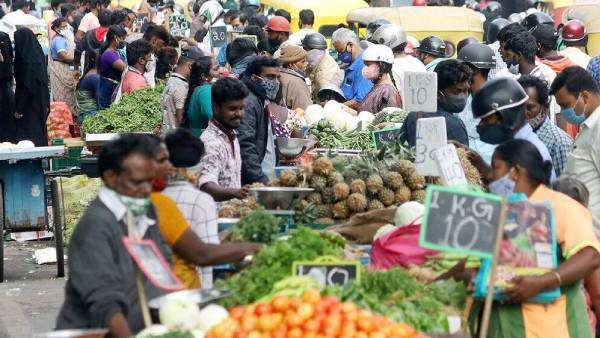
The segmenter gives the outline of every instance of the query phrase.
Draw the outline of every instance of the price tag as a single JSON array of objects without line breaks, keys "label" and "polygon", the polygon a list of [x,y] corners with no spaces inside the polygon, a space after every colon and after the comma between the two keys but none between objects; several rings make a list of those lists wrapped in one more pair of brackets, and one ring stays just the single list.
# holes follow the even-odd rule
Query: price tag
[{"label": "price tag", "polygon": [[417,173],[423,176],[439,176],[439,174],[435,160],[432,154],[435,150],[446,145],[447,143],[446,122],[444,117],[434,117],[432,118],[420,118],[417,120],[416,139],[416,158],[415,162]]},{"label": "price tag", "polygon": [[173,14],[168,17],[168,24],[170,33],[174,36],[185,36],[186,31],[190,28],[190,24],[187,20],[183,15],[175,14]]},{"label": "price tag", "polygon": [[431,185],[427,190],[425,205],[426,209],[420,233],[420,245],[426,248],[468,255],[474,255],[489,258],[493,257],[503,210],[501,197],[497,195],[473,191],[466,191],[458,189]]},{"label": "price tag", "polygon": [[292,275],[297,276],[311,276],[318,284],[322,286],[339,285],[343,286],[352,281],[360,282],[360,272],[361,266],[359,261],[342,261],[338,260],[334,257],[325,256],[313,261],[299,261],[293,263],[292,271]]},{"label": "price tag", "polygon": [[379,130],[374,130],[372,133],[372,138],[376,149],[381,149],[385,143],[392,143],[396,141],[400,137],[401,133],[401,125],[397,127],[393,127]]},{"label": "price tag", "polygon": [[212,27],[209,29],[211,48],[219,48],[223,46],[227,43],[227,30],[226,26],[215,26],[217,27]]},{"label": "price tag", "polygon": [[436,162],[437,168],[443,183],[447,186],[463,186],[469,184],[466,178],[455,147],[453,144],[448,144],[433,151],[433,156]]},{"label": "price tag", "polygon": [[143,27],[144,24],[150,21],[149,20],[148,14],[144,13],[138,13],[136,19],[135,26],[139,28]]},{"label": "price tag", "polygon": [[403,107],[406,111],[414,111],[433,112],[437,111],[437,73],[433,72],[405,72],[402,91]]},{"label": "price tag", "polygon": [[150,240],[136,240],[125,237],[122,240],[126,248],[138,267],[155,287],[171,291],[183,289],[183,285],[171,269],[154,242]]}]

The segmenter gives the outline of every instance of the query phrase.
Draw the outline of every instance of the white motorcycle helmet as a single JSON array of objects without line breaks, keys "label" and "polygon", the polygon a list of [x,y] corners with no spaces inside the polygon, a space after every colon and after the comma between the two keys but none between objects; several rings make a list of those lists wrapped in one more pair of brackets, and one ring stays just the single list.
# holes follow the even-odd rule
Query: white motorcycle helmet
[{"label": "white motorcycle helmet", "polygon": [[390,47],[383,45],[372,45],[365,50],[363,54],[363,61],[382,62],[390,64],[394,64],[394,55],[392,50]]}]

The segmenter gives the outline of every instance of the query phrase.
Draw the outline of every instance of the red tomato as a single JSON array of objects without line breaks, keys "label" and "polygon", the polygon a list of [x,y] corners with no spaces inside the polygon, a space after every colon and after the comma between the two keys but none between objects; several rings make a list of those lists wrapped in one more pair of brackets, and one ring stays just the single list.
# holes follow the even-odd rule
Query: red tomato
[{"label": "red tomato", "polygon": [[316,290],[312,289],[306,291],[303,296],[303,301],[307,303],[314,304],[316,304],[320,302],[321,300],[321,296],[319,292]]},{"label": "red tomato", "polygon": [[248,335],[248,331],[244,330],[245,329],[240,329],[234,334],[234,338],[246,338]]},{"label": "red tomato", "polygon": [[255,314],[258,316],[259,316],[272,313],[272,308],[270,304],[265,303],[261,303],[256,306]]},{"label": "red tomato", "polygon": [[327,307],[340,304],[340,302],[338,298],[334,296],[326,296],[325,298],[324,296],[321,302],[323,304]]},{"label": "red tomato", "polygon": [[302,338],[303,333],[302,332],[299,328],[294,328],[289,331],[287,337],[290,338]]},{"label": "red tomato", "polygon": [[367,317],[360,317],[357,322],[359,330],[368,333],[374,332],[376,328],[371,318]]},{"label": "red tomato", "polygon": [[251,316],[244,316],[241,321],[241,326],[244,330],[249,331],[250,331],[254,330],[258,328],[258,317],[253,315],[249,315]]},{"label": "red tomato", "polygon": [[280,324],[272,334],[272,338],[286,338],[288,330],[286,325],[284,324]]},{"label": "red tomato", "polygon": [[289,305],[290,309],[296,309],[300,306],[301,302],[299,299],[295,298],[290,298],[289,301]]},{"label": "red tomato", "polygon": [[289,298],[282,296],[277,296],[275,297],[274,297],[271,303],[273,309],[276,311],[284,313],[288,310],[290,306],[290,302]]},{"label": "red tomato", "polygon": [[229,310],[229,316],[235,319],[241,319],[244,314],[244,307],[240,306],[235,306]]},{"label": "red tomato", "polygon": [[303,336],[301,337],[304,338],[316,338],[317,336],[318,335],[314,332],[304,332]]},{"label": "red tomato", "polygon": [[307,303],[304,303],[297,309],[297,313],[303,321],[307,320],[313,317],[314,313],[314,309],[312,305]]},{"label": "red tomato", "polygon": [[245,337],[248,338],[261,338],[261,333],[257,331],[252,331]]},{"label": "red tomato", "polygon": [[319,321],[314,319],[310,319],[305,322],[302,327],[303,327],[304,332],[319,332],[320,327],[321,325]]},{"label": "red tomato", "polygon": [[272,316],[268,314],[266,314],[259,317],[259,327],[261,331],[265,332],[269,332],[275,330],[277,327],[277,323],[276,323],[272,320]]},{"label": "red tomato", "polygon": [[286,324],[291,328],[295,328],[300,326],[303,322],[303,320],[296,312],[292,311],[288,311],[286,314],[285,319]]}]

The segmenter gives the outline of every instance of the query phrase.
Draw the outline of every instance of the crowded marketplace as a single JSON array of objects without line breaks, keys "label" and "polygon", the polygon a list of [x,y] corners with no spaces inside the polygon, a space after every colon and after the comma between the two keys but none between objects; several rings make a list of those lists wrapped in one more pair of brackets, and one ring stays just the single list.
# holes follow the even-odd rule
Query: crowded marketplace
[{"label": "crowded marketplace", "polygon": [[600,338],[600,0],[0,0],[0,337],[76,338],[352,338]]}]

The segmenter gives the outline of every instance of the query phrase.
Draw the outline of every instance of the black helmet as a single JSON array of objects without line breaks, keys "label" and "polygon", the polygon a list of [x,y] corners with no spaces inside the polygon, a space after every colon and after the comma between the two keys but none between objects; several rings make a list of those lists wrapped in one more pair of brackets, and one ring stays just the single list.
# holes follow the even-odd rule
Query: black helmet
[{"label": "black helmet", "polygon": [[482,10],[482,15],[483,13],[486,18],[486,20],[493,20],[499,17],[501,17],[502,13],[502,6],[499,2],[495,1],[491,1],[487,3],[487,5]]},{"label": "black helmet", "polygon": [[501,118],[501,123],[504,128],[514,131],[518,127],[525,121],[526,117],[525,113],[528,97],[519,83],[513,78],[502,77],[491,80],[485,83],[473,96],[472,107],[473,117],[481,119],[487,117],[495,113],[499,114]]},{"label": "black helmet", "polygon": [[430,54],[439,57],[446,57],[446,43],[440,38],[436,36],[430,36],[423,39],[420,43],[419,47],[415,48],[420,52]]},{"label": "black helmet", "polygon": [[536,27],[541,24],[548,24],[553,25],[554,23],[553,19],[547,14],[542,12],[535,12],[526,16],[523,20],[521,24],[529,31],[531,32]]},{"label": "black helmet", "polygon": [[311,50],[316,49],[323,50],[327,49],[327,43],[325,38],[322,34],[318,33],[309,33],[311,34],[306,35],[302,41],[302,45],[305,50]]},{"label": "black helmet", "polygon": [[505,27],[509,25],[510,23],[507,19],[501,18],[497,18],[492,21],[487,27],[486,33],[485,36],[485,41],[489,44],[493,43],[497,40],[497,36],[500,30]]},{"label": "black helmet", "polygon": [[470,43],[461,49],[459,53],[457,58],[462,61],[470,64],[477,68],[482,69],[491,69],[496,67],[496,61],[494,52],[491,47],[481,43]]},{"label": "black helmet", "polygon": [[391,22],[385,19],[378,19],[371,21],[367,26],[367,34],[366,38],[369,39],[377,29],[383,25],[387,24],[391,24]]}]

